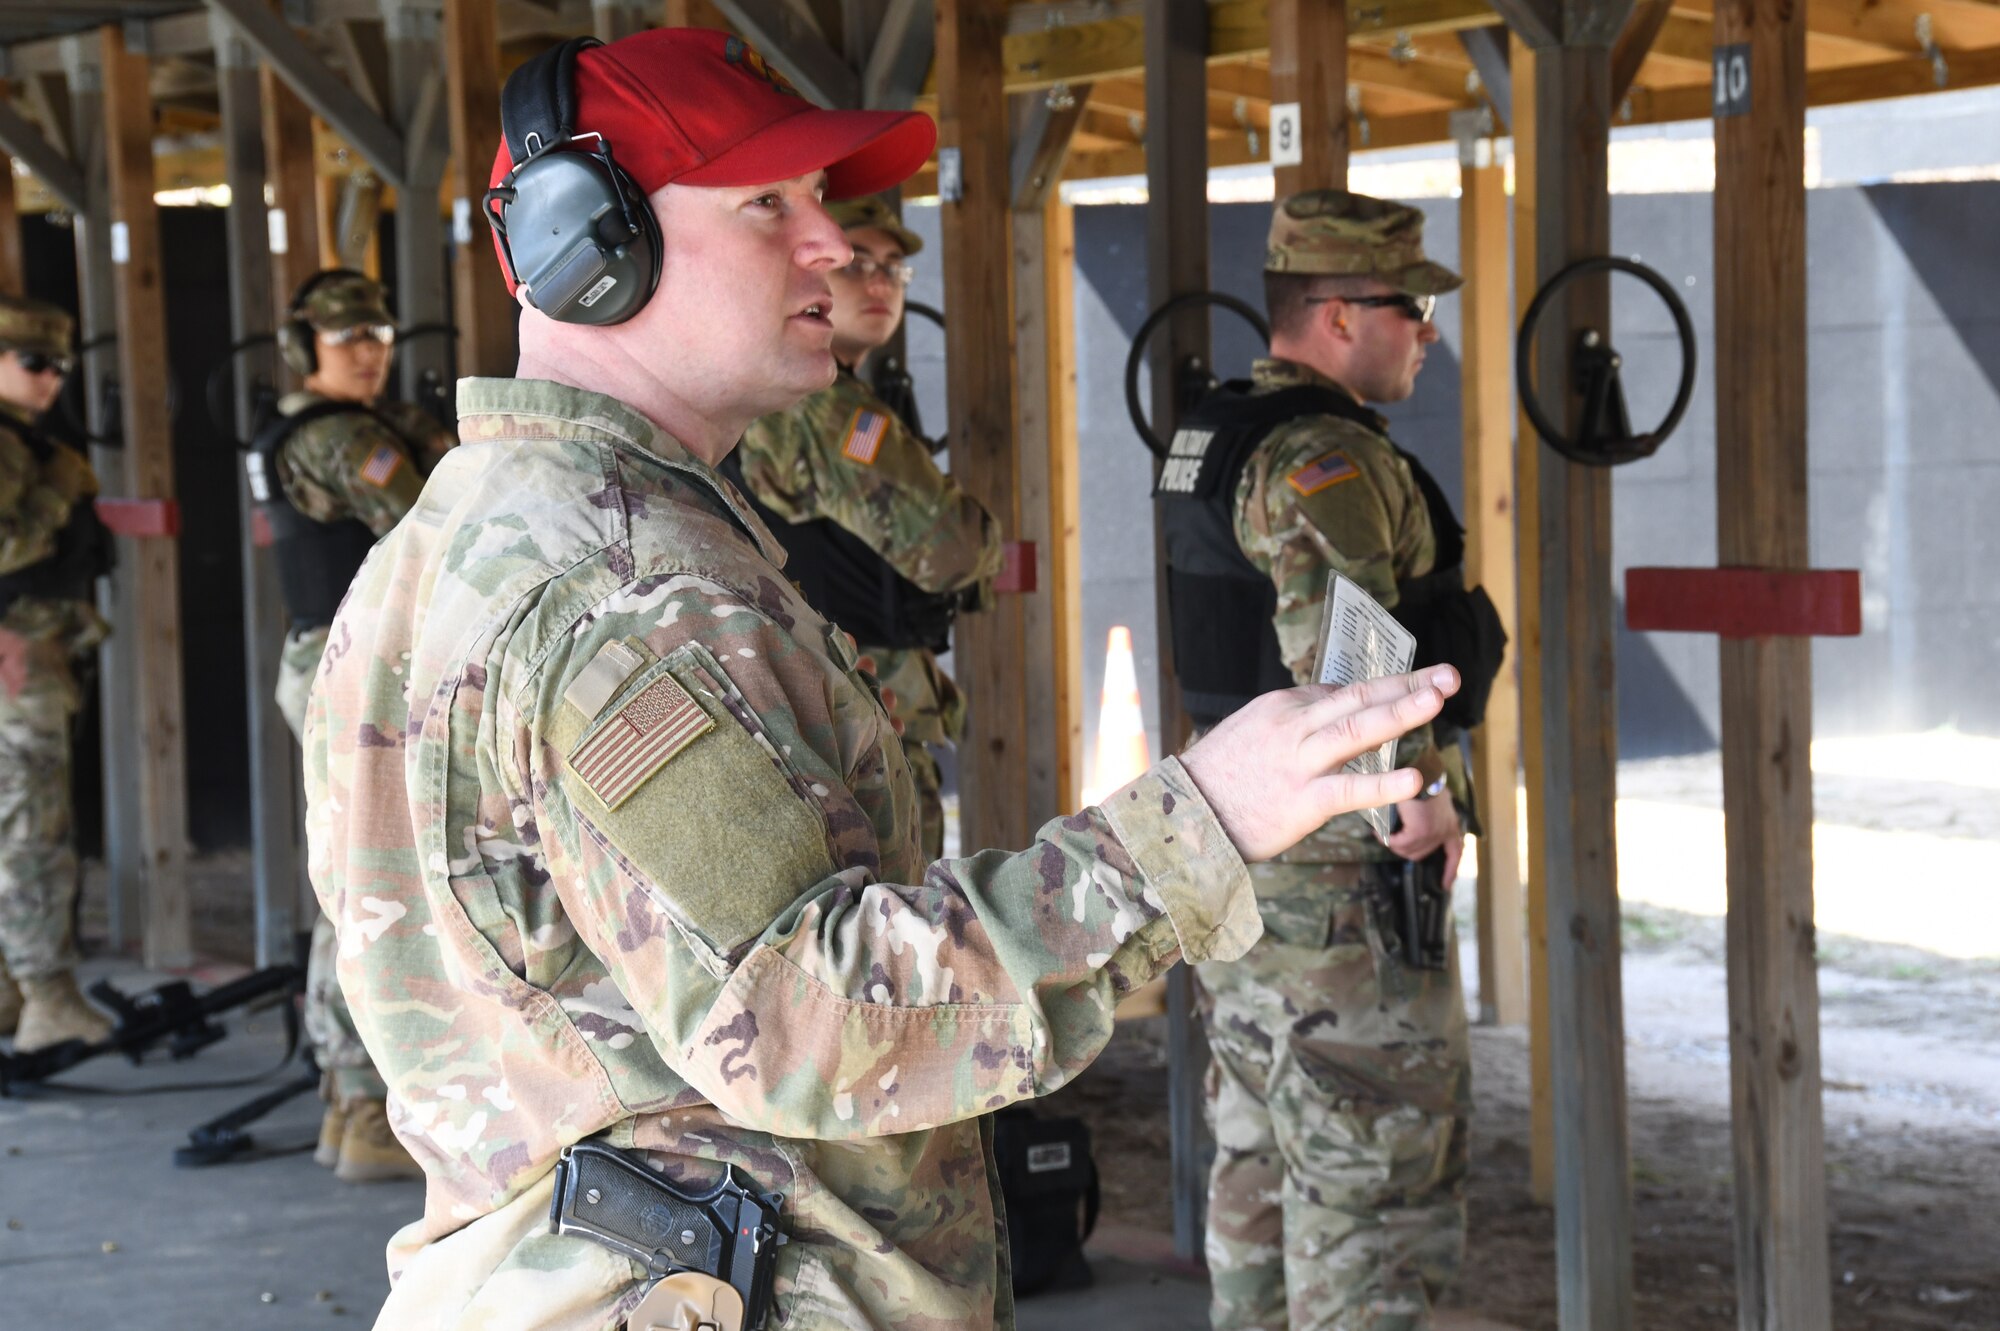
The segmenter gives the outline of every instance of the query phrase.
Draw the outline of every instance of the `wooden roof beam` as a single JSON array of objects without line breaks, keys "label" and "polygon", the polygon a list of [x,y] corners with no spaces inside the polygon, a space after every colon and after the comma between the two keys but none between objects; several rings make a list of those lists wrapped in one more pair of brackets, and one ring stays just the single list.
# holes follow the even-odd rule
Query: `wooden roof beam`
[{"label": "wooden roof beam", "polygon": [[321,118],[339,129],[384,181],[399,186],[405,183],[406,154],[400,135],[348,84],[339,78],[263,0],[206,0],[210,9],[223,17]]},{"label": "wooden roof beam", "polygon": [[[1143,24],[1137,13],[1114,8],[1111,17],[1009,33],[1002,46],[1007,91],[1014,92],[1074,82],[1095,82],[1139,75],[1144,69]],[[1494,14],[1486,0],[1348,0],[1349,33],[1448,31],[1493,23]],[[1265,56],[1269,49],[1269,24],[1264,0],[1222,0],[1209,6],[1209,60]],[[1053,11],[1044,20],[1093,12],[1084,6],[1017,6],[1017,10],[1038,19],[1043,8]],[[924,91],[935,94],[934,77]]]},{"label": "wooden roof beam", "polygon": [[[1670,23],[1672,0],[1640,0],[1633,10],[1613,49],[1611,65],[1611,100],[1614,106],[1621,102],[1632,86],[1649,53],[1661,49],[1665,26]],[[1701,58],[1705,67],[1709,61],[1713,42],[1710,31],[1703,46]]]},{"label": "wooden roof beam", "polygon": [[812,20],[783,0],[715,0],[715,5],[728,21],[807,97],[827,107],[852,109],[861,105],[862,81],[825,39]]},{"label": "wooden roof beam", "polygon": [[[1916,21],[1921,14],[1930,16],[1933,39],[1947,53],[1977,50],[2000,45],[2000,5],[1986,0],[1813,0],[1805,6],[1808,37],[1843,39],[1908,54],[1917,54]],[[1712,22],[1713,0],[1675,0],[1674,9]]]},{"label": "wooden roof beam", "polygon": [[16,110],[10,102],[0,98],[0,148],[21,161],[72,214],[88,214],[87,193],[82,173],[73,162],[51,144],[39,128]]}]

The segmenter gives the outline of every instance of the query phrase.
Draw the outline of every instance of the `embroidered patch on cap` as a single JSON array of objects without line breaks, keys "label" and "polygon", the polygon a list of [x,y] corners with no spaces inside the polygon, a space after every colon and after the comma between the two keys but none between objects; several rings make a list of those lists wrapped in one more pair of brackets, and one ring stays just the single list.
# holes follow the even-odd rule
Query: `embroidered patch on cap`
[{"label": "embroidered patch on cap", "polygon": [[1342,452],[1334,451],[1290,473],[1288,483],[1301,497],[1308,497],[1359,475],[1358,469]]},{"label": "embroidered patch on cap", "polygon": [[663,674],[630,699],[569,755],[568,766],[608,809],[616,809],[650,777],[697,738],[714,727],[714,722],[671,676]]},{"label": "embroidered patch on cap", "polygon": [[360,478],[379,488],[386,486],[403,462],[403,453],[393,445],[383,444],[373,450],[360,470]]},{"label": "embroidered patch on cap", "polygon": [[845,456],[864,465],[872,465],[875,461],[888,426],[888,416],[883,413],[862,409],[857,411],[848,431],[842,450]]}]

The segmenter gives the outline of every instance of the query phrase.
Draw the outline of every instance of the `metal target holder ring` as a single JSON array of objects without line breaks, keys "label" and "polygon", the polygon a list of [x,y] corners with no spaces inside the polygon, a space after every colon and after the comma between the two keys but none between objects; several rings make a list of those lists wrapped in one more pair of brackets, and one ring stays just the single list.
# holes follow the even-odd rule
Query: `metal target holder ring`
[{"label": "metal target holder ring", "polygon": [[[1180,310],[1193,306],[1217,306],[1230,310],[1250,324],[1268,346],[1271,329],[1261,314],[1251,304],[1225,293],[1205,291],[1185,293],[1169,299],[1152,312],[1136,331],[1126,363],[1124,381],[1126,402],[1132,424],[1143,442],[1156,457],[1166,458],[1170,446],[1152,430],[1139,395],[1140,373],[1147,347],[1159,327]],[[1219,382],[1210,368],[1198,358],[1190,357],[1183,365],[1175,367],[1177,399],[1182,410],[1186,410]]]},{"label": "metal target holder ring", "polygon": [[[1523,410],[1548,447],[1571,462],[1589,466],[1614,466],[1652,456],[1679,425],[1691,401],[1697,372],[1697,345],[1692,320],[1682,300],[1662,275],[1636,260],[1609,256],[1580,260],[1560,271],[1537,293],[1523,317],[1515,347],[1516,386]],[[1623,359],[1598,329],[1586,327],[1577,333],[1570,360],[1573,388],[1584,400],[1576,437],[1570,437],[1548,416],[1533,386],[1533,351],[1537,326],[1557,292],[1575,280],[1597,272],[1622,272],[1640,279],[1659,295],[1672,317],[1682,352],[1681,376],[1673,403],[1662,422],[1649,433],[1633,433],[1620,378]]]}]

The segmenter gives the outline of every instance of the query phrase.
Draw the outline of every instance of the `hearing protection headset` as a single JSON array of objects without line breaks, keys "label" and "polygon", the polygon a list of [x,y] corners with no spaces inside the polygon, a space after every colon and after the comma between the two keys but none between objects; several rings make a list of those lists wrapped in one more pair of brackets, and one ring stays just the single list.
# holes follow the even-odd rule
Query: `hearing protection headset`
[{"label": "hearing protection headset", "polygon": [[315,290],[337,279],[356,279],[373,282],[365,274],[347,268],[335,268],[321,271],[308,278],[297,290],[288,305],[287,318],[276,330],[276,339],[284,360],[299,376],[309,376],[318,370],[316,331],[304,316],[304,305]]},{"label": "hearing protection headset", "polygon": [[[532,307],[557,321],[598,326],[620,323],[635,314],[653,294],[661,277],[662,245],[657,220],[642,190],[612,159],[612,145],[594,131],[576,132],[575,64],[580,51],[602,44],[593,38],[577,38],[536,56],[511,75],[502,94],[502,126],[513,168],[485,197],[485,212],[499,238],[508,268]],[[587,152],[566,150],[590,140],[596,145]]]}]

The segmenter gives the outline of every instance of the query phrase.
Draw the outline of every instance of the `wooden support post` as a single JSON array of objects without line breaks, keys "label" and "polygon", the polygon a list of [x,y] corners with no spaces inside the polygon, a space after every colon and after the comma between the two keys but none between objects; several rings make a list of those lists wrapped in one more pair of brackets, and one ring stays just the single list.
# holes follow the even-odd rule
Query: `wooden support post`
[{"label": "wooden support post", "polygon": [[[99,34],[111,209],[124,446],[131,497],[171,501],[175,496],[174,455],[169,413],[166,321],[158,217],[154,201],[153,116],[147,59],[126,51],[122,27],[106,26]],[[191,905],[188,893],[185,746],[178,546],[172,539],[147,539],[128,544],[122,553],[135,567],[135,649],[139,657],[136,694],[140,747],[137,770],[140,854],[144,886],[144,959],[154,968],[184,966],[192,960]]]},{"label": "wooden support post", "polygon": [[1273,0],[1269,3],[1271,100],[1274,104],[1299,103],[1299,164],[1274,167],[1274,191],[1278,200],[1305,189],[1344,187],[1347,177],[1349,146],[1347,89],[1348,19],[1345,0]]},{"label": "wooden support post", "polygon": [[1488,111],[1459,112],[1460,179],[1459,232],[1462,275],[1460,351],[1464,410],[1464,510],[1466,526],[1466,582],[1485,588],[1514,642],[1488,702],[1484,722],[1471,736],[1480,827],[1478,906],[1480,1005],[1483,1022],[1517,1026],[1527,1020],[1525,915],[1521,891],[1516,783],[1519,757],[1518,628],[1515,607],[1515,524],[1512,359],[1513,322],[1510,316],[1508,222],[1504,164],[1495,158]]},{"label": "wooden support post", "polygon": [[497,262],[490,226],[480,216],[493,153],[500,139],[498,47],[495,8],[484,0],[446,0],[443,12],[453,171],[453,291],[460,376],[503,376],[512,374],[517,360],[516,309]]},{"label": "wooden support post", "polygon": [[[1721,732],[1729,910],[1727,927],[1736,1225],[1737,1324],[1741,1331],[1818,1331],[1831,1325],[1829,1266],[1814,918],[1811,639],[1767,636],[1721,641]],[[1714,6],[1716,51],[1748,49],[1747,108],[1716,118],[1715,257],[1715,357],[1719,563],[1773,569],[1808,567],[1805,146],[1806,10],[1759,0],[1722,0]]]},{"label": "wooden support post", "polygon": [[[275,563],[255,546],[253,520],[254,508],[245,478],[239,473],[240,561],[245,606],[244,637],[248,719],[256,958],[261,967],[290,961],[302,922],[299,910],[301,786],[294,744],[274,697],[286,623]],[[268,213],[253,204],[265,198],[266,170],[262,96],[255,57],[227,24],[215,22],[215,56],[227,180],[233,197],[251,206],[227,208],[224,219],[230,270],[229,296],[232,340],[239,343],[270,332],[273,324],[272,235]],[[238,354],[234,367],[236,427],[239,439],[249,440],[257,427],[258,384],[277,387],[277,357],[265,346]]]},{"label": "wooden support post", "polygon": [[[1565,1331],[1628,1331],[1633,1324],[1631,1203],[1615,839],[1616,728],[1610,474],[1543,456],[1539,472],[1539,538],[1541,550],[1541,715],[1547,788],[1546,900],[1551,1008],[1550,1042],[1556,1111],[1556,1191],[1560,1327]],[[1538,47],[1536,65],[1537,273],[1554,273],[1579,259],[1609,252],[1608,154],[1611,26],[1601,39]],[[1563,301],[1551,307],[1536,347],[1536,389],[1557,419],[1573,430],[1582,412],[1570,369],[1570,352],[1585,327],[1610,335],[1608,282],[1576,281]]]},{"label": "wooden support post", "polygon": [[[1539,438],[1524,413],[1518,417],[1515,484],[1518,629],[1511,652],[1519,671],[1523,778],[1526,794],[1524,834],[1527,853],[1528,966],[1531,1067],[1530,1148],[1530,1196],[1543,1205],[1555,1202],[1554,1102],[1550,1026],[1547,899],[1548,805],[1542,722],[1542,682],[1540,472],[1544,455]],[[1537,289],[1536,52],[1516,35],[1510,38],[1512,83],[1512,139],[1515,155],[1513,208],[1515,327]]]},{"label": "wooden support post", "polygon": [[[413,0],[381,0],[397,128],[403,137],[404,177],[396,190],[396,276],[395,311],[402,328],[435,327],[449,323],[451,313],[446,294],[445,232],[439,196],[446,165],[440,121],[447,109],[436,102],[446,96],[440,71],[440,13]],[[455,349],[451,335],[433,333],[404,340],[396,351],[401,367],[399,390],[406,400],[452,412],[452,367]]]},{"label": "wooden support post", "polygon": [[[101,73],[94,37],[68,38],[63,51],[71,100],[69,121],[79,152],[88,208],[74,222],[79,292],[80,375],[84,378],[86,428],[94,439],[112,439],[112,445],[92,445],[91,461],[107,493],[132,494],[126,451],[115,445],[121,426],[108,412],[108,386],[115,381],[116,283],[110,242],[111,214]],[[99,582],[98,604],[113,633],[99,650],[101,719],[108,941],[122,952],[142,945],[145,911],[139,790],[133,776],[143,764],[136,684],[142,655],[136,611],[137,571],[131,559],[122,559],[110,577]]]},{"label": "wooden support post", "polygon": [[1083,734],[1081,624],[1073,302],[1074,212],[1051,190],[1040,207],[1016,211],[1013,221],[1015,264],[1015,324],[1018,377],[1021,539],[1034,542],[1037,553],[1036,590],[1027,600],[1027,758],[1030,825],[1076,809]]},{"label": "wooden support post", "polygon": [[[1149,304],[1155,307],[1174,296],[1209,288],[1206,94],[1207,8],[1193,0],[1145,0],[1144,33],[1148,197],[1147,246]],[[1205,1224],[1208,1146],[1202,1111],[1207,1051],[1194,1009],[1193,978],[1188,966],[1178,966],[1168,974],[1169,1101],[1176,1252],[1191,1261],[1201,1254]],[[1156,435],[1171,438],[1179,411],[1178,388],[1183,371],[1203,371],[1211,362],[1208,311],[1193,308],[1170,319],[1151,344],[1152,423]],[[1172,666],[1172,619],[1164,577],[1164,539],[1155,510],[1156,607],[1160,752],[1177,753],[1188,739],[1188,723]]]},{"label": "wooden support post", "polygon": [[[1010,186],[1007,106],[1003,89],[1002,44],[1006,23],[1005,0],[947,0],[938,11],[936,61],[941,153],[957,156],[960,183],[957,195],[940,201],[945,305],[950,314],[946,337],[951,461],[955,477],[992,512],[1010,537],[1020,529],[1009,264],[994,259],[1010,253]],[[967,735],[959,747],[963,844],[968,848],[1026,845],[1031,829],[1027,814],[1025,598],[1008,594],[990,612],[961,618],[955,645],[957,669],[969,702]]]},{"label": "wooden support post", "polygon": [[[259,75],[264,119],[266,172],[272,188],[272,254],[273,318],[284,318],[293,293],[321,268],[321,216],[318,197],[314,119],[307,105],[270,69],[264,66]],[[282,249],[274,242],[282,235],[284,242]]]}]

